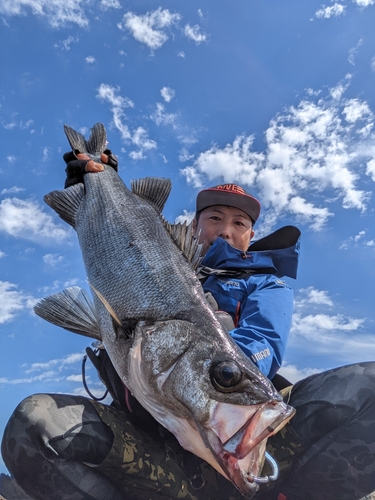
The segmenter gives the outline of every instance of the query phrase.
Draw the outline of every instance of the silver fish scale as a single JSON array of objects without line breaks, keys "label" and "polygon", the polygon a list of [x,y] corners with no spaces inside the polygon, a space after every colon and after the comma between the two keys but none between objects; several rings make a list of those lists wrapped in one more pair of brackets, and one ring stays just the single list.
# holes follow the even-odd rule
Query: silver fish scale
[{"label": "silver fish scale", "polygon": [[199,283],[190,265],[181,258],[181,252],[172,241],[163,224],[159,215],[150,203],[131,192],[111,168],[106,168],[103,173],[86,174],[85,179],[86,195],[83,199],[76,218],[75,227],[78,235],[86,269],[90,283],[104,296],[121,320],[132,319],[153,319],[184,318],[197,304],[201,307],[204,297]]}]

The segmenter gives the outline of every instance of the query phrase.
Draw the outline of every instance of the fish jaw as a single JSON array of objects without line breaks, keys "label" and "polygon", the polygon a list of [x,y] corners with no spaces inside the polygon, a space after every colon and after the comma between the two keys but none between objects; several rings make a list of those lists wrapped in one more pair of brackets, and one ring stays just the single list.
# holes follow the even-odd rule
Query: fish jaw
[{"label": "fish jaw", "polygon": [[[205,432],[212,452],[226,476],[246,498],[252,498],[259,488],[258,482],[267,482],[268,478],[263,478],[259,481],[264,463],[267,439],[272,435],[278,432],[295,415],[295,409],[282,402],[272,402],[251,407],[239,407],[219,402],[211,419],[206,425],[206,429],[201,429],[201,433]],[[247,420],[241,425],[244,418]],[[240,424],[239,430],[235,430]]]}]

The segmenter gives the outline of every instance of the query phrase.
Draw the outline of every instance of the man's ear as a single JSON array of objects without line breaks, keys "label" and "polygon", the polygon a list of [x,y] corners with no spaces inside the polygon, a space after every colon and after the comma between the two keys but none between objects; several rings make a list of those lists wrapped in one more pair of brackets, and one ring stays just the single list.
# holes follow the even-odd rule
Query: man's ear
[{"label": "man's ear", "polygon": [[250,240],[249,245],[250,243],[251,242],[253,238],[255,233],[253,229],[251,232]]}]

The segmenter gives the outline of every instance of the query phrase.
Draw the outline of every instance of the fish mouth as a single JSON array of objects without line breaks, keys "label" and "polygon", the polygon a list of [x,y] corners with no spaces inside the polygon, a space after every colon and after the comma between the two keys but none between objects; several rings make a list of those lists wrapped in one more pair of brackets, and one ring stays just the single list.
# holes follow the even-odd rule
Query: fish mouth
[{"label": "fish mouth", "polygon": [[[295,409],[282,402],[254,405],[250,411],[247,409],[245,415],[245,423],[232,433],[239,421],[238,417],[228,426],[222,426],[221,422],[225,421],[224,416],[230,414],[230,405],[219,404],[211,421],[211,429],[206,431],[206,437],[212,452],[224,474],[246,498],[252,498],[259,489],[259,485],[277,479],[278,473],[277,463],[266,451],[266,444],[269,437],[279,431],[295,414]],[[267,476],[262,475],[262,471],[265,461],[269,462],[272,472]]]}]

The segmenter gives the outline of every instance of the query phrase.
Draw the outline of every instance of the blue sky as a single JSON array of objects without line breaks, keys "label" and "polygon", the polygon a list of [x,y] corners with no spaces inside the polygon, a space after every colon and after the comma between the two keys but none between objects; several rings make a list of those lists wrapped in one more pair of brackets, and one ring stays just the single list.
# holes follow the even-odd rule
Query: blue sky
[{"label": "blue sky", "polygon": [[[374,333],[375,230],[374,226],[375,154],[375,0],[362,0],[331,2],[288,0],[189,1],[51,0],[0,0],[1,42],[0,123],[2,157],[0,161],[0,329],[1,341],[0,388],[2,396],[1,430],[18,402],[33,392],[59,392],[84,393],[80,376],[82,355],[90,341],[46,323],[34,315],[32,308],[38,299],[74,284],[88,289],[75,233],[42,202],[43,194],[63,187],[65,175],[62,154],[69,149],[63,130],[64,122],[85,134],[96,121],[106,125],[111,149],[119,156],[120,174],[126,183],[135,178],[154,175],[172,178],[173,189],[163,214],[171,221],[193,217],[195,195],[203,187],[223,182],[238,182],[262,201],[262,214],[255,228],[258,238],[286,224],[296,224],[302,231],[301,259],[297,281],[289,280],[295,291],[295,316],[282,372],[293,380],[333,366],[375,358]],[[88,367],[87,378],[93,393],[103,391],[92,368]]]}]

